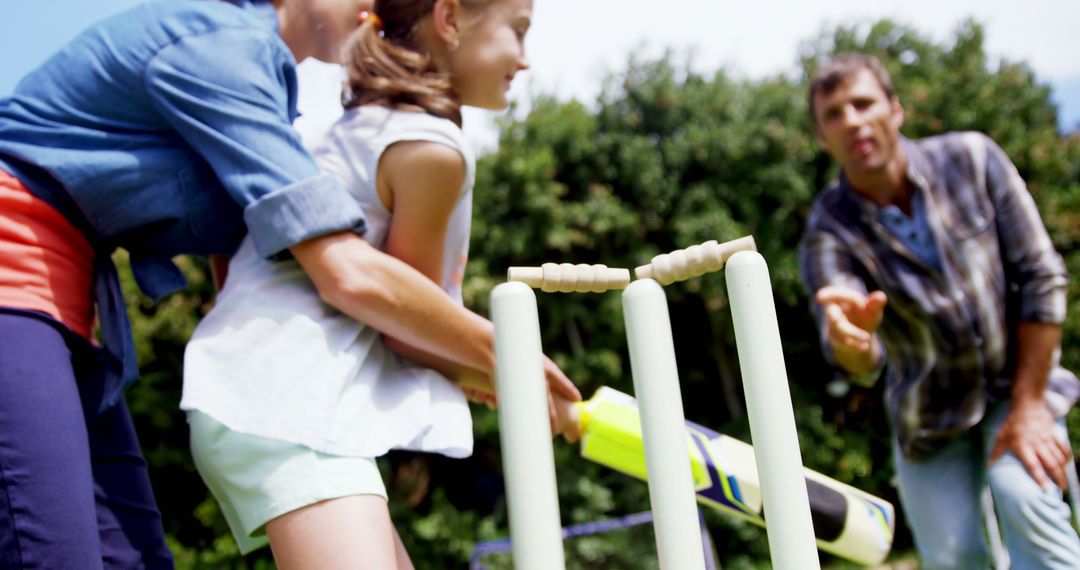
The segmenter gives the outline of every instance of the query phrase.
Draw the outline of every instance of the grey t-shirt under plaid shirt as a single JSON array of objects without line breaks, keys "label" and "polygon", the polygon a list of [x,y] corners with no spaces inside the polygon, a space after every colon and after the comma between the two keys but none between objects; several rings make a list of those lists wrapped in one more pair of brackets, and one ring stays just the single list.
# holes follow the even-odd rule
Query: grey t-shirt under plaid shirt
[{"label": "grey t-shirt under plaid shirt", "polygon": [[[906,456],[917,456],[930,451],[981,421],[989,405],[1009,397],[1014,372],[1016,331],[1019,322],[1062,323],[1065,316],[1067,276],[1063,261],[1054,249],[1031,196],[1013,164],[993,141],[979,133],[950,133],[926,139],[900,141],[909,159],[907,176],[923,200],[929,228],[939,249],[940,268],[930,267],[881,224],[878,205],[855,192],[843,176],[823,191],[814,203],[799,252],[802,277],[823,336],[822,341],[827,360],[834,360],[824,333],[822,311],[812,294],[825,285],[842,285],[864,293],[880,288],[888,297],[884,320],[877,334],[884,349],[885,396],[895,434]],[[1062,414],[1080,397],[1080,384],[1075,375],[1059,366],[1056,352],[1049,377],[1048,398]]]}]

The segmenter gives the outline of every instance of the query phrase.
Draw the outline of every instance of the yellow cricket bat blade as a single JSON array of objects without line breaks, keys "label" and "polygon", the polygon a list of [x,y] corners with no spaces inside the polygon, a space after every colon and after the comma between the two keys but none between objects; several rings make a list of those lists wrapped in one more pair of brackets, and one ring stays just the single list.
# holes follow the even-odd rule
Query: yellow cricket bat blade
[{"label": "yellow cricket bat blade", "polygon": [[[808,469],[804,469],[811,511],[818,547],[822,550],[860,564],[873,565],[882,562],[891,549],[895,526],[894,508],[891,503]],[[734,515],[761,526],[765,526],[757,467],[752,446],[687,421],[687,448],[692,470],[693,482],[699,502],[718,511]],[[603,386],[590,399],[576,404],[581,435],[581,455],[587,459],[645,481],[647,476],[639,413],[634,397]]]}]

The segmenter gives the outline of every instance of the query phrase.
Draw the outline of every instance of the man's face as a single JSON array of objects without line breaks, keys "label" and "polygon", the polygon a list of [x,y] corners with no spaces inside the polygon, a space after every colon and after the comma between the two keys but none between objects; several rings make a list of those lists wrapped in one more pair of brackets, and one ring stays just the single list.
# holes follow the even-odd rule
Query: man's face
[{"label": "man's face", "polygon": [[815,95],[813,112],[816,119],[816,134],[818,142],[840,165],[849,177],[882,171],[896,158],[899,145],[899,133],[903,120],[903,110],[898,100],[894,97],[890,99],[871,72],[863,69],[839,85],[832,93]]}]

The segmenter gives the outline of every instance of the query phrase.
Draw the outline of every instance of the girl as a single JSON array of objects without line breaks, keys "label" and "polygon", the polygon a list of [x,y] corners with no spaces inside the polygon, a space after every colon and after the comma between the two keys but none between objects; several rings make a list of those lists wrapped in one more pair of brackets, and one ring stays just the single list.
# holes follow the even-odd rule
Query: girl
[{"label": "girl", "polygon": [[[199,471],[219,502],[243,553],[269,542],[281,568],[347,567],[408,568],[412,566],[390,522],[385,490],[374,459],[391,449],[412,449],[460,457],[472,453],[471,418],[459,382],[490,395],[490,369],[478,370],[412,347],[329,308],[295,261],[270,262],[259,256],[248,239],[230,263],[229,276],[216,305],[197,330],[186,352],[183,409],[188,410],[193,452]],[[506,106],[506,92],[516,73],[527,68],[522,41],[530,24],[532,0],[378,0],[347,51],[346,112],[314,155],[322,169],[340,179],[367,218],[366,240],[419,270],[460,303],[470,226],[474,157],[460,129],[462,103],[495,110]],[[397,357],[390,347],[425,367]],[[557,368],[546,360],[549,377]]]}]

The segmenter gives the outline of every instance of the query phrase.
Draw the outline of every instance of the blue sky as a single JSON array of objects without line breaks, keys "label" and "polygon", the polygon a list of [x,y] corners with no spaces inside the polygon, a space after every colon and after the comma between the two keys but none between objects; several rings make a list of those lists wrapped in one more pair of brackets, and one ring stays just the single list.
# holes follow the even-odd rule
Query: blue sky
[{"label": "blue sky", "polygon": [[5,2],[3,32],[0,36],[0,52],[5,60],[0,68],[0,96],[8,95],[22,76],[41,63],[82,30],[95,22],[139,3],[138,0],[16,0],[12,2]]},{"label": "blue sky", "polygon": [[[703,69],[724,67],[752,78],[794,70],[799,42],[815,37],[821,29],[841,23],[859,23],[889,17],[915,26],[943,41],[964,18],[973,17],[985,26],[988,52],[995,58],[1026,61],[1032,66],[1040,80],[1051,85],[1063,130],[1080,128],[1080,36],[1074,29],[1080,18],[1080,3],[1072,0],[884,0],[825,0],[816,3],[797,0],[760,0],[751,3],[722,0],[540,0],[535,0],[534,26],[527,43],[533,65],[527,81],[515,82],[514,96],[523,101],[540,92],[589,101],[598,93],[605,71],[621,68],[631,50],[658,52],[667,47],[694,52],[696,65]],[[4,34],[0,34],[0,51],[5,59],[0,69],[0,96],[10,94],[18,80],[86,26],[134,5],[141,0],[22,0],[5,4]],[[336,86],[323,81],[308,96],[308,114],[333,116],[337,92]],[[606,34],[602,41],[595,35],[600,22]],[[567,8],[572,7],[573,18],[567,18]],[[775,18],[782,11],[788,16]]]}]

